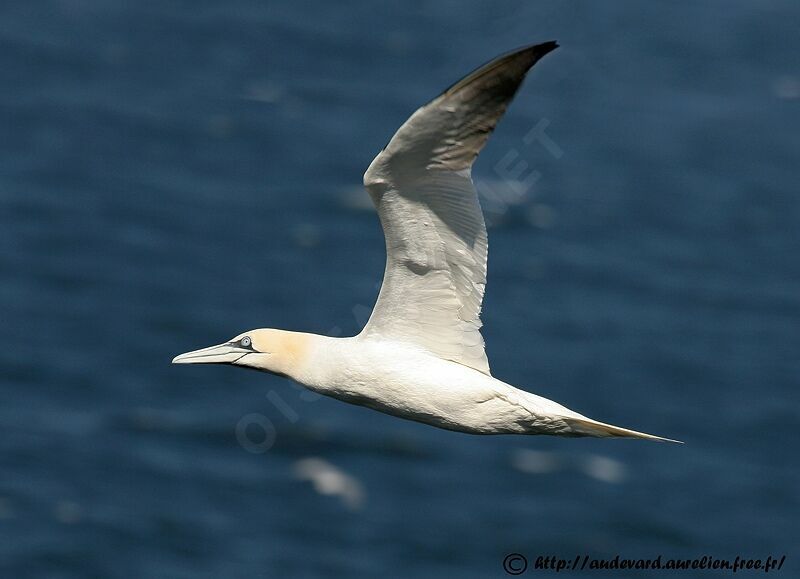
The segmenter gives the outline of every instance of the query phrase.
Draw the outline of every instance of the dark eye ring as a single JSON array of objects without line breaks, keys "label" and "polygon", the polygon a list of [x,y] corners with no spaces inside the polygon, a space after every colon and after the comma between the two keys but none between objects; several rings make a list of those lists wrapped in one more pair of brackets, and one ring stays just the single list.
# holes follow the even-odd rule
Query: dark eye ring
[{"label": "dark eye ring", "polygon": [[244,336],[240,341],[241,346],[246,348],[250,347],[252,342],[250,337],[248,336]]}]

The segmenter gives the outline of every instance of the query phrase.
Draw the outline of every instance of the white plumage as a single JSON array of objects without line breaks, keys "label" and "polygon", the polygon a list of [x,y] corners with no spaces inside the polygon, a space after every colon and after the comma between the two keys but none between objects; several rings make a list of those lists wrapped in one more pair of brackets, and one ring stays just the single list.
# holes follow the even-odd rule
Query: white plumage
[{"label": "white plumage", "polygon": [[472,73],[410,116],[364,174],[364,184],[376,207],[386,238],[387,263],[381,290],[371,317],[362,332],[353,338],[335,338],[263,328],[244,333],[225,343],[175,357],[173,363],[224,363],[250,367],[288,377],[322,394],[394,415],[443,428],[477,434],[550,434],[568,436],[625,437],[670,440],[594,421],[559,404],[492,378],[481,332],[480,312],[486,282],[487,233],[476,192],[471,181],[471,166],[528,72],[540,58],[557,47],[555,41],[524,48],[496,59]]}]

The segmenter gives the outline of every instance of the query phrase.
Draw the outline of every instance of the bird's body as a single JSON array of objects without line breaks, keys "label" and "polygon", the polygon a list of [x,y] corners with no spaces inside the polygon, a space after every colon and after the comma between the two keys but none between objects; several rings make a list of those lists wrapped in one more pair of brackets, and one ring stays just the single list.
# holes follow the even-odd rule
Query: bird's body
[{"label": "bird's body", "polygon": [[[263,342],[263,347],[274,355],[284,356],[290,362],[280,366],[280,373],[316,392],[345,402],[370,408],[388,414],[446,429],[474,434],[552,434],[566,436],[629,436],[636,433],[594,421],[568,409],[558,403],[517,388],[474,369],[433,355],[421,348],[403,343],[371,338],[363,334],[353,337],[342,338],[276,330],[252,330],[247,336]],[[289,345],[289,352],[277,353],[278,345]],[[254,362],[255,368],[274,372]],[[642,433],[639,437],[659,439]]]},{"label": "bird's body", "polygon": [[549,422],[548,417],[560,412],[571,415],[570,411],[552,402],[520,390],[466,366],[434,356],[419,348],[404,344],[375,340],[362,336],[350,338],[330,338],[306,334],[308,346],[303,359],[292,378],[316,392],[393,415],[452,430],[481,434],[500,433],[521,433],[533,430]]},{"label": "bird's body", "polygon": [[594,421],[559,404],[504,383],[491,375],[481,332],[480,310],[486,281],[487,233],[471,176],[471,165],[517,90],[529,68],[557,45],[552,42],[524,48],[495,60],[473,72],[413,114],[370,165],[363,181],[378,211],[386,239],[387,261],[382,288],[369,322],[357,337],[336,338],[270,329],[252,330],[223,344],[175,357],[175,363],[224,363],[250,367],[288,377],[321,394],[403,418],[451,430],[477,434],[529,434],[666,439]]}]

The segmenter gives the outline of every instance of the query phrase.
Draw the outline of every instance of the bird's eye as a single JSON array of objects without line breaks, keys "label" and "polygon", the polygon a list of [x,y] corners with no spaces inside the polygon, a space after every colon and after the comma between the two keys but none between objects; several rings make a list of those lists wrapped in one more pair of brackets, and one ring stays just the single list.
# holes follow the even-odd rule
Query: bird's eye
[{"label": "bird's eye", "polygon": [[251,346],[251,338],[248,336],[244,336],[240,341],[241,346],[247,348]]}]

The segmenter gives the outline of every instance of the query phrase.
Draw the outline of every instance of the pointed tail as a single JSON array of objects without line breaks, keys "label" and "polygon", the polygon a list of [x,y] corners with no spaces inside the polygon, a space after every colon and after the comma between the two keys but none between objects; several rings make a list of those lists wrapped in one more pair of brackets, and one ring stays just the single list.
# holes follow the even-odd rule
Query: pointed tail
[{"label": "pointed tail", "polygon": [[577,436],[606,437],[615,437],[644,439],[682,444],[682,441],[670,439],[623,428],[600,422],[584,417],[578,418],[568,417],[563,419],[569,426],[572,433]]}]

